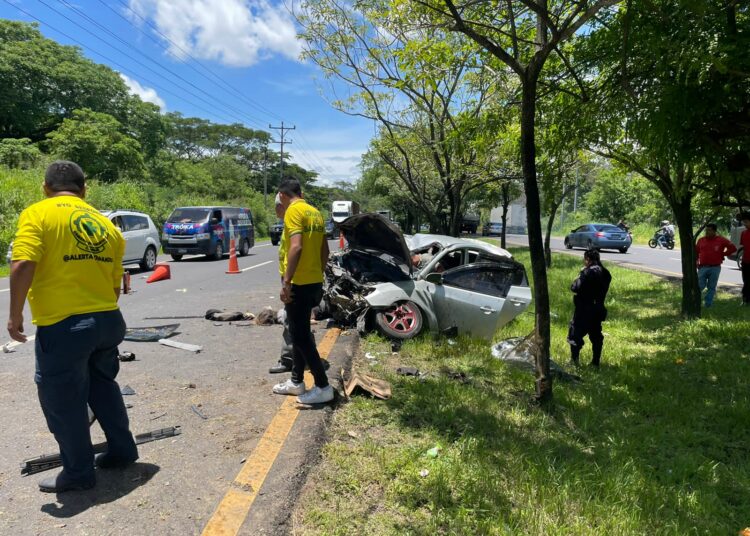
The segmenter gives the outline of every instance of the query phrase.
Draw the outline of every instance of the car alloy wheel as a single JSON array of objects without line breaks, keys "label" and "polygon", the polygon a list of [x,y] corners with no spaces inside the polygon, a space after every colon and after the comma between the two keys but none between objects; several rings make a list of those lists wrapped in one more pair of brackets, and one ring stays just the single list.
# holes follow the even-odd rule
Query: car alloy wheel
[{"label": "car alloy wheel", "polygon": [[376,312],[376,324],[381,332],[388,337],[400,339],[409,339],[414,337],[422,330],[423,320],[421,312],[416,304],[410,301],[405,301],[393,305],[388,309]]},{"label": "car alloy wheel", "polygon": [[155,266],[157,261],[157,257],[156,252],[153,246],[149,246],[146,250],[143,258],[140,264],[141,269],[145,271],[152,271]]}]

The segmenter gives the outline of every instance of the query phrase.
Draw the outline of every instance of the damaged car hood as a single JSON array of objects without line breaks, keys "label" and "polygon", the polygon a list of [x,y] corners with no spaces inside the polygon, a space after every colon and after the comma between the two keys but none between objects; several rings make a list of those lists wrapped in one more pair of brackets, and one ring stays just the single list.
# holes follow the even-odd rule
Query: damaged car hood
[{"label": "damaged car hood", "polygon": [[409,268],[411,274],[411,254],[403,235],[399,229],[380,214],[374,213],[362,213],[350,217],[338,225],[351,249],[355,249],[384,252]]},{"label": "damaged car hood", "polygon": [[412,251],[427,247],[433,244],[437,244],[444,248],[455,245],[464,245],[481,247],[481,249],[498,257],[512,258],[512,255],[506,250],[490,243],[473,239],[461,238],[444,235],[418,233],[405,238],[408,249]]}]

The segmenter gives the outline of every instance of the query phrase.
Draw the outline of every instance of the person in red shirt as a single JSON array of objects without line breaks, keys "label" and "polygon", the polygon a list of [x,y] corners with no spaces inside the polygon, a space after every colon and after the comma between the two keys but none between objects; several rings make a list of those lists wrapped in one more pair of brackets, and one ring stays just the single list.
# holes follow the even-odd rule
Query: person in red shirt
[{"label": "person in red shirt", "polygon": [[743,286],[742,293],[743,305],[747,306],[750,305],[750,212],[745,212],[740,217],[745,229],[742,233],[740,239],[740,245],[742,249],[741,268],[742,272]]},{"label": "person in red shirt", "polygon": [[726,257],[734,253],[737,249],[731,241],[717,234],[717,225],[710,223],[705,226],[705,236],[699,239],[696,244],[698,275],[698,281],[701,294],[706,288],[705,303],[705,307],[711,307],[714,297],[721,269],[721,265]]}]

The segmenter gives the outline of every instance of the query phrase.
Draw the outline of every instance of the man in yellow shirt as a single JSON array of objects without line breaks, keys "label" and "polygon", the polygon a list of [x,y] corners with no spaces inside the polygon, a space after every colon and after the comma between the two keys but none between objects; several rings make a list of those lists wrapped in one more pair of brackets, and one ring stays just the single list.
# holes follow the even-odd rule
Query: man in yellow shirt
[{"label": "man in yellow shirt", "polygon": [[[273,387],[276,394],[298,395],[298,402],[305,404],[319,404],[333,400],[333,390],[330,385],[321,359],[311,335],[310,318],[313,307],[319,304],[322,298],[323,271],[329,255],[328,243],[325,239],[325,227],[323,219],[319,211],[304,201],[299,181],[287,179],[280,184],[278,191],[282,205],[285,210],[284,225],[281,242],[284,254],[280,256],[280,270],[283,275],[280,297],[285,306],[293,347],[292,375],[290,379]],[[309,368],[315,380],[315,387],[306,393],[303,378],[306,364]]]},{"label": "man in yellow shirt", "polygon": [[[36,359],[35,381],[41,406],[49,428],[60,446],[63,469],[58,475],[44,479],[39,483],[40,491],[51,492],[88,489],[95,485],[95,464],[101,468],[123,467],[134,462],[138,456],[120,389],[115,380],[119,367],[117,345],[124,339],[125,323],[118,307],[125,241],[121,234],[108,219],[84,201],[86,191],[83,170],[74,162],[56,161],[47,168],[43,185],[46,199],[25,209],[20,216],[13,249],[10,282],[10,311],[7,329],[12,339],[24,343],[23,308],[28,296],[33,322],[37,327],[35,347]],[[95,459],[90,436],[87,405],[93,410],[107,438],[108,451]]]}]

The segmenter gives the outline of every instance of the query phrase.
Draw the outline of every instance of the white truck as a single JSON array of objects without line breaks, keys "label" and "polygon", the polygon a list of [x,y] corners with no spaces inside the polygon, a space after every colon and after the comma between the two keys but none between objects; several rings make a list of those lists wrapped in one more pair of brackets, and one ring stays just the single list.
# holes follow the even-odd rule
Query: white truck
[{"label": "white truck", "polygon": [[354,201],[334,201],[332,204],[331,216],[335,225],[339,224],[349,217],[360,213],[360,207],[358,203]]}]

